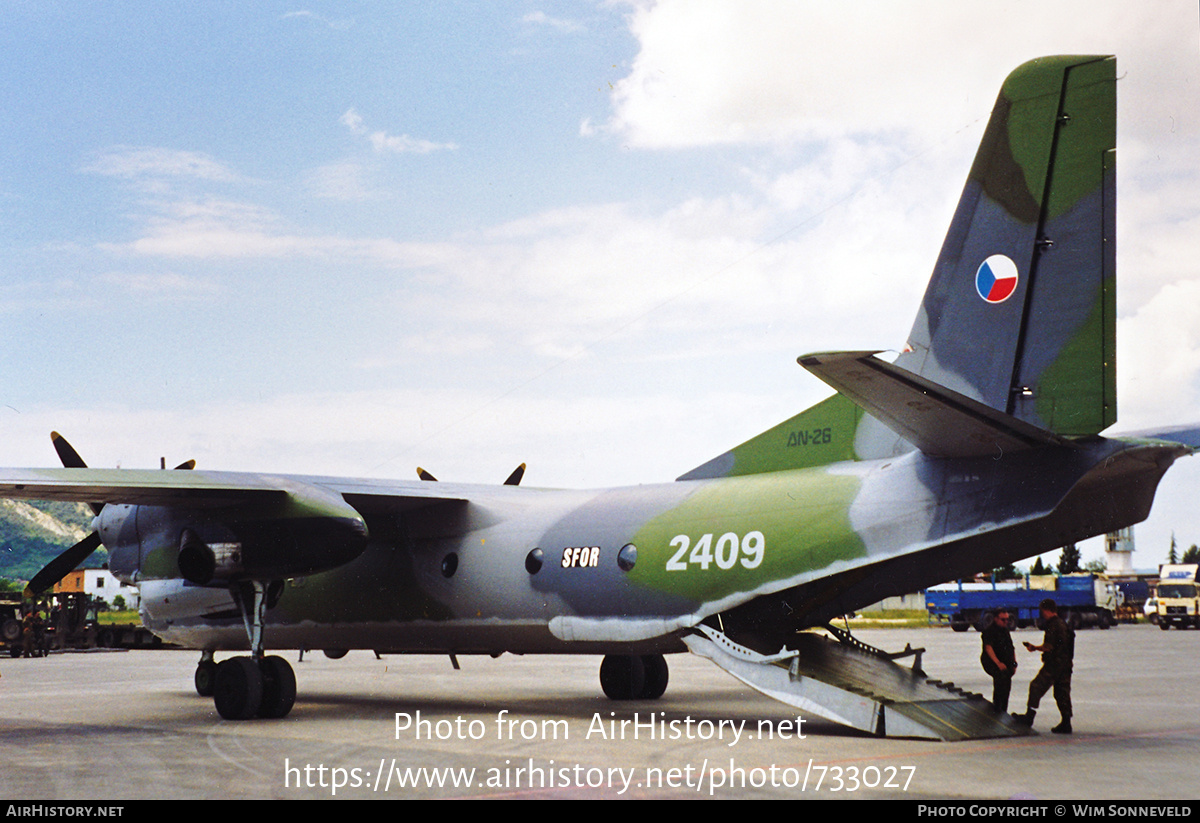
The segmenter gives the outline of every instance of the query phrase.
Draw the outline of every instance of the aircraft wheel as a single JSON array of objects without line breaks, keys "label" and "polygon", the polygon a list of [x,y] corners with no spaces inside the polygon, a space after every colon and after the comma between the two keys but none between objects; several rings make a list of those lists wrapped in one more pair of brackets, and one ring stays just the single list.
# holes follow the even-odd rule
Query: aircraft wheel
[{"label": "aircraft wheel", "polygon": [[211,697],[214,693],[216,674],[218,666],[216,662],[212,660],[201,661],[197,666],[194,676],[194,685],[198,695],[205,697]]},{"label": "aircraft wheel", "polygon": [[646,678],[645,665],[642,657],[625,655],[606,655],[603,660],[600,669],[600,679],[602,688],[606,696],[614,700],[630,700],[638,698],[644,691]]},{"label": "aircraft wheel", "polygon": [[640,656],[618,655],[609,655],[604,657],[600,670],[600,679],[602,688],[606,696],[614,700],[657,699],[663,695],[668,684],[669,672],[665,658],[661,655],[644,655]]},{"label": "aircraft wheel", "polygon": [[257,713],[258,717],[275,719],[285,717],[293,707],[296,695],[296,681],[294,673],[289,663],[280,656],[271,656],[263,659],[260,665],[263,678],[263,687],[262,698]]},{"label": "aircraft wheel", "polygon": [[252,658],[247,656],[240,656],[225,660],[217,666],[213,697],[217,711],[223,718],[231,720],[248,719],[255,716],[262,702],[264,683],[262,671]]},{"label": "aircraft wheel", "polygon": [[323,649],[323,654],[329,659],[335,660],[343,658],[348,654],[348,649]]},{"label": "aircraft wheel", "polygon": [[641,697],[645,699],[658,699],[664,694],[668,684],[669,676],[668,665],[663,655],[647,655],[642,657],[645,674],[644,688]]}]

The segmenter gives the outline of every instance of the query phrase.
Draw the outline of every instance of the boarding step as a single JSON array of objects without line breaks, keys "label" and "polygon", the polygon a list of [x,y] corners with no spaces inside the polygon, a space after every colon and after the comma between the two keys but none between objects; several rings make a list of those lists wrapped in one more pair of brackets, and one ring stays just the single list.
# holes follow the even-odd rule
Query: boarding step
[{"label": "boarding step", "polygon": [[919,656],[920,650],[909,649],[894,656],[856,641],[852,644],[809,633],[798,634],[788,649],[767,657],[737,644],[711,627],[699,626],[699,632],[683,638],[691,651],[708,659],[762,693],[807,712],[881,736],[959,740],[1027,735],[1031,730],[1014,722],[1010,715],[995,715],[989,702],[981,695],[963,690],[952,683],[927,678],[917,664],[910,668],[897,664],[892,657]]}]

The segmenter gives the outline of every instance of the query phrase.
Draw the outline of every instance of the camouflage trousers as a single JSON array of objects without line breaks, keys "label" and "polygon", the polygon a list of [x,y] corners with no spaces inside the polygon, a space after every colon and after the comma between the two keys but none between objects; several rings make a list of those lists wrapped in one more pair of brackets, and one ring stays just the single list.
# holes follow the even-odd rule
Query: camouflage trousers
[{"label": "camouflage trousers", "polygon": [[1028,708],[1037,709],[1042,698],[1052,687],[1055,701],[1064,720],[1069,720],[1072,716],[1071,693],[1071,681],[1072,671],[1071,667],[1052,667],[1044,665],[1029,686]]}]

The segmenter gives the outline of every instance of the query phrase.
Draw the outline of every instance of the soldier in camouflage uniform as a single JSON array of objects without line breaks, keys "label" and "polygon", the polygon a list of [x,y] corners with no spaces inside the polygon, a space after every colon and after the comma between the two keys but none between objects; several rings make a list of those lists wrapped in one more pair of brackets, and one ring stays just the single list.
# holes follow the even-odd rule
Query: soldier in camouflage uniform
[{"label": "soldier in camouflage uniform", "polygon": [[1070,688],[1073,665],[1074,633],[1059,616],[1056,603],[1051,599],[1044,599],[1039,606],[1045,629],[1043,643],[1039,646],[1025,641],[1024,647],[1030,651],[1040,651],[1042,655],[1042,667],[1030,685],[1026,714],[1015,716],[1018,721],[1031,727],[1041,698],[1052,687],[1062,720],[1058,726],[1051,728],[1053,733],[1072,734],[1071,720],[1072,714]]}]

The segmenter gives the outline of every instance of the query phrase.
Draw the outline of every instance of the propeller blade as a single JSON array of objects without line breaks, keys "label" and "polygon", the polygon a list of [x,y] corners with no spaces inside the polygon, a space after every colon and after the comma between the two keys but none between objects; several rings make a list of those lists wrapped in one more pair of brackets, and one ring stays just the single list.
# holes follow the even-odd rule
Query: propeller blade
[{"label": "propeller blade", "polygon": [[97,531],[92,533],[59,555],[36,574],[25,589],[25,595],[29,597],[39,594],[54,585],[88,557],[101,545],[101,538]]},{"label": "propeller blade", "polygon": [[437,478],[423,468],[419,467],[417,469],[417,473],[420,479],[424,481],[431,481],[436,482]]},{"label": "propeller blade", "polygon": [[196,464],[196,459],[191,459],[176,466],[174,470],[191,470],[195,468]]},{"label": "propeller blade", "polygon": [[[63,436],[55,431],[51,431],[52,444],[65,468],[87,468],[86,464],[82,458]],[[94,514],[98,515],[103,507],[100,503],[88,503]]]},{"label": "propeller blade", "polygon": [[517,486],[522,479],[526,469],[526,464],[522,463],[514,470],[504,482],[504,485]]},{"label": "propeller blade", "polygon": [[65,468],[87,468],[87,465],[78,453],[61,434],[53,430],[50,435],[54,447],[62,463]]}]

